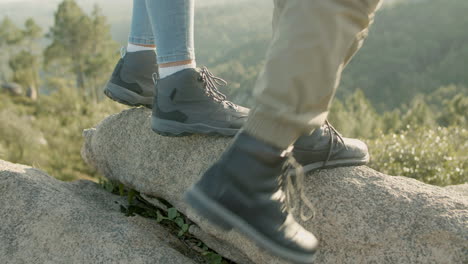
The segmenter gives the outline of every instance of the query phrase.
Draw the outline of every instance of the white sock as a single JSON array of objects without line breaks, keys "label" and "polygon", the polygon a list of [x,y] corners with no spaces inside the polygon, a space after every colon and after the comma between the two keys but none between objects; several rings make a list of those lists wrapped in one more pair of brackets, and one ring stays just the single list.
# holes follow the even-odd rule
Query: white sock
[{"label": "white sock", "polygon": [[191,69],[196,68],[196,63],[194,60],[192,63],[188,64],[170,67],[159,67],[159,76],[161,79],[178,72],[187,69]]},{"label": "white sock", "polygon": [[129,52],[134,52],[143,51],[154,50],[157,48],[153,47],[149,47],[141,46],[129,43],[128,43],[126,51]]}]

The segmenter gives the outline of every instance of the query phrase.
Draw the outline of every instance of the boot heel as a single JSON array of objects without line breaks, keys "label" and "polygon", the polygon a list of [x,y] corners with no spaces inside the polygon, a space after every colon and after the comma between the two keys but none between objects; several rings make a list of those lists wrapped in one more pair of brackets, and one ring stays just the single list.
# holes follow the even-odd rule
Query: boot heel
[{"label": "boot heel", "polygon": [[109,81],[106,85],[104,89],[104,94],[112,100],[125,105],[137,107],[140,106],[144,106],[152,110],[153,97],[148,97],[142,96],[127,89],[118,85],[114,84]]},{"label": "boot heel", "polygon": [[216,209],[213,208],[210,204],[205,201],[205,196],[200,200],[200,195],[198,191],[192,188],[186,192],[184,198],[187,203],[195,210],[197,214],[208,220],[211,224],[215,225],[219,228],[226,232],[232,230],[233,226],[220,216],[216,213]]}]

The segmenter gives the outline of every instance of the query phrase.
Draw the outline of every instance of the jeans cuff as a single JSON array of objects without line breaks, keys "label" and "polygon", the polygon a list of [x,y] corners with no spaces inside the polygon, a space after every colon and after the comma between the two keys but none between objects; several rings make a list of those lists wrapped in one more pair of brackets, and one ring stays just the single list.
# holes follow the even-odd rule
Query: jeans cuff
[{"label": "jeans cuff", "polygon": [[290,147],[303,133],[302,129],[296,127],[290,123],[278,118],[271,114],[257,109],[252,111],[251,111],[248,119],[244,127],[245,132],[254,137],[265,142],[273,145],[282,149],[286,149]]},{"label": "jeans cuff", "polygon": [[187,52],[189,53],[184,53],[171,55],[167,55],[157,56],[157,60],[159,64],[176,62],[188,60],[195,60],[195,56],[193,52]]},{"label": "jeans cuff", "polygon": [[128,41],[129,43],[139,45],[155,45],[155,41],[154,37],[141,37],[129,36]]}]

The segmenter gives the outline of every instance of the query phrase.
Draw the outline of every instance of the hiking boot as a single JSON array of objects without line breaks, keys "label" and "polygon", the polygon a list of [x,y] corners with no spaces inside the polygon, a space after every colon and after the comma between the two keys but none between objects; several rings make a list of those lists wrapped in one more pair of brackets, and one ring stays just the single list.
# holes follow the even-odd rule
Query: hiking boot
[{"label": "hiking boot", "polygon": [[156,60],[156,56],[155,51],[147,51],[129,52],[123,55],[116,66],[110,80],[109,80],[105,86],[104,92],[110,99],[129,106],[144,106],[150,108],[152,107],[154,92],[154,87],[153,74],[158,72],[158,66]]},{"label": "hiking boot", "polygon": [[180,71],[165,78],[157,80],[156,87],[157,96],[155,98],[152,116],[152,129],[159,134],[167,136],[183,136],[193,134],[214,134],[226,136],[234,136],[239,130],[247,119],[249,109],[237,105],[227,100],[225,96],[217,89],[217,85],[226,85],[226,82],[222,79],[215,76],[204,67],[200,69],[187,69]]},{"label": "hiking boot", "polygon": [[369,163],[369,154],[368,149],[365,143],[357,139],[343,138],[337,130],[327,121],[326,121],[324,125],[317,129],[309,136],[304,136],[299,138],[294,145],[293,155],[297,162],[303,166],[304,173],[319,169],[343,166],[363,165]]},{"label": "hiking boot", "polygon": [[306,230],[296,222],[294,218],[289,212],[285,202],[286,196],[282,189],[284,166],[287,160],[283,151],[249,136],[245,132],[241,132],[219,160],[203,175],[201,179],[188,190],[185,195],[185,200],[197,213],[224,230],[237,229],[254,241],[260,246],[279,256],[298,263],[311,263],[313,259],[318,243],[314,235]]}]

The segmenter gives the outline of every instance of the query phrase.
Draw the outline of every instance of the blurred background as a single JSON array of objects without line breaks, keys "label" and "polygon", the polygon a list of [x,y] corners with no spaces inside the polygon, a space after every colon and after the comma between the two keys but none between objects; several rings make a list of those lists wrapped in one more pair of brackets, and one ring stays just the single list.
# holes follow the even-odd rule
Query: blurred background
[{"label": "blurred background", "polygon": [[[442,186],[468,182],[468,67],[468,0],[385,0],[383,9],[378,13],[368,39],[361,51],[346,69],[330,115],[330,120],[345,136],[363,138],[369,145],[372,157],[371,167],[387,174],[408,176],[428,183]],[[103,97],[102,88],[120,56],[119,48],[125,46],[130,25],[132,0],[0,0],[0,159],[35,166],[62,180],[73,180],[83,178],[95,180],[100,176],[85,165],[80,156],[83,129],[92,127],[108,115],[126,108]],[[252,106],[252,90],[258,73],[262,66],[271,31],[272,0],[196,0],[196,52],[198,65],[207,65],[212,72],[228,81],[230,85],[220,89],[238,104]]]}]

